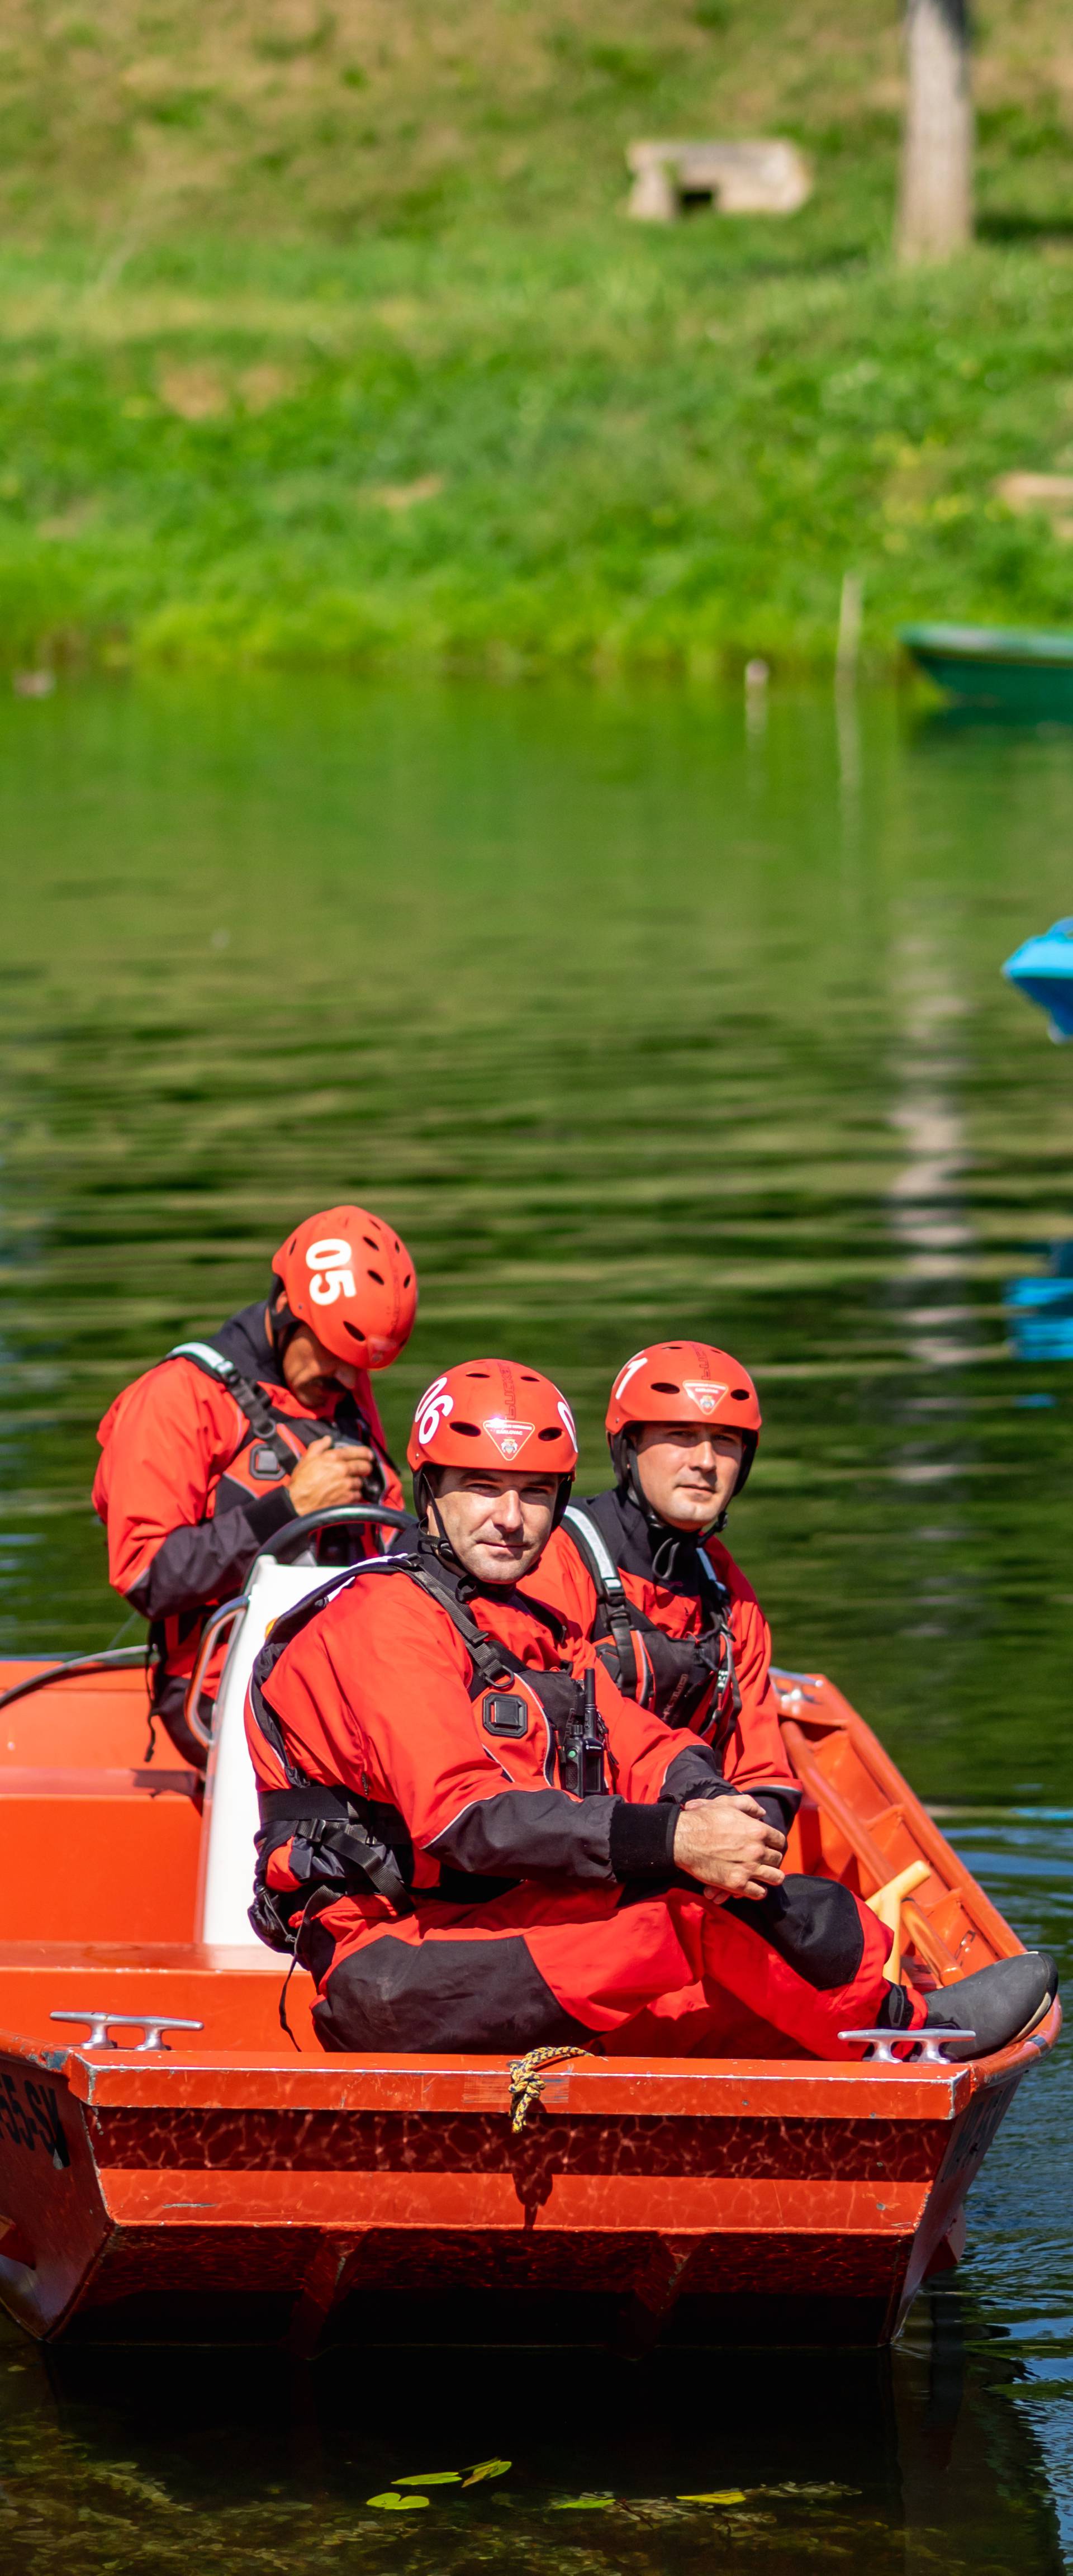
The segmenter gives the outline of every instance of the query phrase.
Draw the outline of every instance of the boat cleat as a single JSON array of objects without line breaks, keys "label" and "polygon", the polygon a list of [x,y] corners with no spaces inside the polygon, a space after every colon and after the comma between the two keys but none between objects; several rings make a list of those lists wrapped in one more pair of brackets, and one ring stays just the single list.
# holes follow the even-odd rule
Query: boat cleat
[{"label": "boat cleat", "polygon": [[[895,2030],[886,2025],[882,2028],[840,2031],[838,2037],[845,2043],[870,2044],[870,2062],[901,2065],[949,2064],[942,2051],[947,2042],[975,2042],[976,2034],[972,2030],[950,2027]],[[899,2049],[907,2053],[900,2056],[895,2053]]]},{"label": "boat cleat", "polygon": [[84,2008],[52,2010],[49,2018],[55,2022],[89,2022],[89,2035],[78,2044],[85,2049],[114,2050],[121,2045],[107,2035],[110,2027],[139,2027],[145,2034],[132,2053],[167,2053],[169,2044],[162,2035],[168,2030],[200,2031],[204,2029],[204,2021],[141,2013],[128,2014]]}]

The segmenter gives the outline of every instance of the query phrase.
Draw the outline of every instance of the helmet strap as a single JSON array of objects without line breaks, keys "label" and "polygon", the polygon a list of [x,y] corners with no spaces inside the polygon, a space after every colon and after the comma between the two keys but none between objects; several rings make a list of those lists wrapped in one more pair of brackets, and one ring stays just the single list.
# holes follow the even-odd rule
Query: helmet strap
[{"label": "helmet strap", "polygon": [[273,1274],[272,1286],[268,1301],[268,1311],[271,1322],[273,1347],[277,1357],[281,1360],[288,1341],[298,1328],[300,1319],[294,1316],[288,1304],[282,1282]]},{"label": "helmet strap", "polygon": [[[452,1547],[439,1510],[428,1467],[422,1466],[413,1472],[413,1495],[415,1510],[425,1541],[440,1560],[454,1572],[463,1573],[463,1568]],[[434,1527],[429,1527],[430,1519]]]}]

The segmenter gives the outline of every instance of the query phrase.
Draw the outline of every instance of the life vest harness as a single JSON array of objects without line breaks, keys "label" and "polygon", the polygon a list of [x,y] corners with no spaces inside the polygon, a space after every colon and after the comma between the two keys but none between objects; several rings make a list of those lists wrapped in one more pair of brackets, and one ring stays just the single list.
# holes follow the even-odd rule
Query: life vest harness
[{"label": "life vest harness", "polygon": [[[258,1726],[287,1776],[287,1789],[259,1792],[260,1815],[251,1924],[268,1946],[294,1952],[310,1912],[347,1894],[376,1894],[399,1916],[412,1914],[413,1846],[399,1810],[344,1787],[317,1782],[294,1761],[263,1688],[280,1656],[313,1616],[362,1576],[404,1574],[442,1610],[463,1640],[471,1663],[470,1700],[481,1700],[484,1731],[506,1737],[524,1732],[526,1702],[502,1686],[520,1678],[537,1699],[550,1728],[559,1786],[579,1797],[607,1794],[605,1723],[596,1707],[593,1671],[580,1684],[569,1672],[529,1668],[480,1626],[461,1594],[465,1581],[421,1554],[377,1558],[339,1571],[278,1620],[254,1662],[250,1696]],[[520,1881],[471,1874],[443,1865],[438,1885],[421,1891],[422,1897],[458,1903],[486,1902],[513,1889]],[[565,1625],[548,1606],[506,1590],[498,1595],[545,1623],[559,1644],[565,1642]],[[288,1868],[299,1884],[295,1892],[270,1889],[266,1874],[271,1855],[289,1844]]]},{"label": "life vest harness", "polygon": [[180,1343],[165,1354],[165,1362],[182,1358],[224,1387],[243,1413],[253,1436],[275,1461],[277,1476],[254,1453],[253,1469],[266,1488],[289,1477],[297,1462],[295,1450],[279,1425],[284,1424],[303,1449],[319,1438],[329,1437],[334,1445],[368,1445],[373,1451],[373,1466],[365,1481],[365,1499],[374,1503],[382,1499],[387,1486],[383,1466],[370,1425],[349,1390],[343,1395],[332,1418],[322,1420],[278,1414],[261,1388],[237,1369],[218,1342],[211,1340]]},{"label": "life vest harness", "polygon": [[588,1571],[597,1593],[605,1629],[594,1640],[606,1668],[623,1694],[651,1707],[671,1728],[687,1727],[711,1691],[711,1707],[703,1726],[694,1730],[702,1739],[715,1740],[730,1730],[742,1707],[730,1623],[732,1599],[699,1541],[693,1546],[698,1594],[709,1617],[697,1637],[673,1639],[630,1599],[605,1537],[594,1515],[583,1504],[569,1503],[562,1524]]},{"label": "life vest harness", "polygon": [[[367,1498],[379,1502],[388,1489],[383,1460],[371,1427],[349,1390],[341,1397],[333,1417],[319,1420],[277,1411],[264,1389],[234,1364],[221,1337],[182,1342],[164,1354],[159,1367],[182,1358],[232,1396],[248,1429],[216,1483],[215,1508],[244,1503],[285,1483],[313,1441],[327,1436],[334,1444],[366,1444],[373,1450],[373,1464],[364,1486]],[[155,1719],[161,1716],[176,1747],[199,1768],[204,1768],[204,1752],[186,1727],[182,1706],[213,1602],[152,1617],[149,1627],[150,1727],[147,1760],[155,1747]],[[335,1527],[316,1542],[318,1557],[327,1564],[350,1563],[353,1541],[346,1529]]]}]

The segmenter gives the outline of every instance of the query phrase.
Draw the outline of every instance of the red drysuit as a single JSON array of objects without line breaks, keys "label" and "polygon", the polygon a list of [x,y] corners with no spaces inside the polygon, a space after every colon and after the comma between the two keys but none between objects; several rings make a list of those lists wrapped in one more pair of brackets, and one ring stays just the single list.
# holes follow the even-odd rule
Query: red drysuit
[{"label": "red drysuit", "polygon": [[[447,1574],[424,1542],[414,1557],[384,1561],[339,1578],[334,1599],[279,1622],[256,1664],[246,1723],[263,1802],[256,1924],[283,1947],[295,1935],[321,1992],[314,2016],[326,2047],[359,2050],[501,2050],[614,2031],[673,1993],[709,2026],[744,2009],[817,2056],[849,2057],[839,2029],[920,2019],[924,2007],[883,1977],[890,1936],[869,1911],[837,1883],[793,1876],[759,1902],[710,1903],[693,1880],[676,1880],[671,1849],[678,1810],[687,1799],[728,1795],[715,1750],[621,1697],[586,1640],[518,1592],[482,1591]],[[588,1673],[594,1674],[604,1779],[583,1797],[560,1785],[564,1746]],[[421,1586],[450,1593],[450,1608]]]},{"label": "red drysuit", "polygon": [[[292,1394],[265,1333],[263,1301],[235,1316],[208,1345],[260,1403],[266,1423],[256,1428],[229,1387],[188,1357],[167,1358],[117,1396],[98,1429],[102,1453],[93,1488],[93,1506],[107,1527],[110,1578],[114,1587],[153,1625],[162,1659],[156,1676],[155,1705],[178,1741],[182,1741],[182,1704],[208,1608],[240,1592],[259,1549],[295,1515],[285,1480],[312,1441],[325,1436],[372,1445],[379,1469],[370,1498],[397,1509],[403,1500],[368,1379],[362,1372],[354,1397],[341,1394],[314,1414]],[[356,1544],[371,1551],[379,1545],[372,1528]]]}]

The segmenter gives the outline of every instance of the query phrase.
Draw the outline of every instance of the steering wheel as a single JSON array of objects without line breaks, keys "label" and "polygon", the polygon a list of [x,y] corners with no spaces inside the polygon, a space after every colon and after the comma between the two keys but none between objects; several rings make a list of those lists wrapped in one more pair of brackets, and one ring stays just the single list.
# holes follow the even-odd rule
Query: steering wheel
[{"label": "steering wheel", "polygon": [[300,1553],[314,1535],[324,1529],[349,1525],[372,1524],[417,1532],[417,1524],[412,1515],[400,1510],[376,1504],[361,1503],[332,1506],[296,1518],[268,1539],[258,1553],[285,1564]]}]

